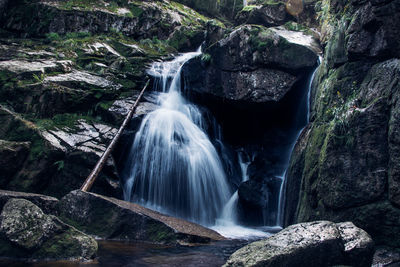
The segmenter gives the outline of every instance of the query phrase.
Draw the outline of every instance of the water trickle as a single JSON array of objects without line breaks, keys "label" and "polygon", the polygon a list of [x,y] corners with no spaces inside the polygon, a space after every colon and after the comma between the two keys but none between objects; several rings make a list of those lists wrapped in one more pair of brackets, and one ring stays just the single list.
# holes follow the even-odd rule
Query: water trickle
[{"label": "water trickle", "polygon": [[217,152],[204,131],[205,125],[200,110],[194,105],[186,101],[181,94],[181,69],[184,63],[202,52],[198,51],[179,56],[172,61],[154,63],[148,73],[156,78],[155,85],[163,91],[159,98],[160,107],[145,117],[135,137],[124,172],[126,178],[124,186],[124,196],[126,200],[136,202],[155,210],[186,219],[205,225],[213,225],[231,195],[222,164]]},{"label": "water trickle", "polygon": [[285,170],[283,174],[278,178],[282,179],[282,180],[279,193],[278,212],[277,217],[277,221],[276,225],[280,227],[283,227],[284,214],[285,194],[286,178],[287,169],[289,166],[290,157],[292,153],[296,143],[300,135],[303,130],[307,125],[309,123],[310,117],[310,103],[312,83],[313,81],[318,68],[315,68],[308,81],[307,86],[307,92],[305,102],[306,117],[306,121],[304,125],[302,125],[296,134],[296,136],[290,147],[289,154],[289,156],[285,165]]}]

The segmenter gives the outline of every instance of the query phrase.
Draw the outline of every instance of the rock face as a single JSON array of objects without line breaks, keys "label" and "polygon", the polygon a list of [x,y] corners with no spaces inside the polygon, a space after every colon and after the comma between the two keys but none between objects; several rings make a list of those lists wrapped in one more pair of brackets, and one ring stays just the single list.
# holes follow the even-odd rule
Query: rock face
[{"label": "rock face", "polygon": [[289,15],[286,11],[285,5],[283,2],[273,3],[267,3],[263,5],[252,5],[245,8],[240,12],[238,14],[235,19],[237,23],[244,24],[255,24],[262,25],[267,27],[281,25],[289,20]]},{"label": "rock face", "polygon": [[0,230],[2,247],[0,251],[2,256],[8,256],[17,255],[21,257],[33,259],[53,259],[60,260],[64,259],[73,260],[89,260],[95,257],[97,250],[97,242],[92,238],[78,231],[74,228],[61,222],[58,218],[53,216],[44,214],[41,209],[29,201],[22,199],[10,199],[5,205],[0,216]]},{"label": "rock face", "polygon": [[[54,0],[50,1],[33,1],[27,4],[22,1],[16,1],[12,3],[6,15],[1,21],[1,25],[6,29],[11,31],[24,33],[32,36],[42,36],[47,33],[53,33],[64,34],[70,32],[89,32],[94,34],[105,33],[109,33],[115,31],[120,32],[127,36],[137,39],[151,38],[156,35],[158,39],[166,39],[174,32],[175,28],[190,23],[192,29],[201,27],[202,20],[193,12],[188,11],[183,7],[173,2],[162,2],[154,3],[150,1],[143,1],[126,4],[122,2],[117,3],[115,8],[101,2],[82,3],[77,4]],[[36,22],[40,19],[42,21],[38,26]]]},{"label": "rock face", "polygon": [[58,199],[49,196],[37,194],[29,193],[18,192],[12,191],[0,190],[0,210],[2,210],[4,205],[11,199],[17,198],[18,199],[23,199],[27,200],[31,202],[40,208],[44,213],[48,214],[52,214],[56,213],[56,206],[58,202]]},{"label": "rock face", "polygon": [[[326,53],[313,84],[311,114],[311,123],[303,132],[294,150],[288,172],[286,200],[286,225],[297,222],[325,219],[336,221],[350,220],[371,234],[377,243],[400,247],[399,239],[394,237],[400,234],[399,184],[400,176],[398,165],[400,145],[399,138],[399,120],[398,111],[400,63],[398,59],[398,38],[393,36],[399,34],[398,27],[393,26],[399,19],[396,14],[400,10],[398,1],[389,1],[379,4],[375,2],[349,3],[323,1],[322,5],[326,13],[322,20],[322,39],[326,47]],[[334,18],[343,17],[342,10],[350,20],[339,21]]]},{"label": "rock face", "polygon": [[196,92],[210,94],[217,97],[235,101],[246,101],[258,103],[263,103],[271,101],[277,102],[282,99],[293,86],[304,74],[306,70],[310,70],[317,63],[317,57],[315,53],[303,46],[290,42],[273,31],[261,26],[253,26],[245,25],[235,30],[227,37],[208,48],[201,59],[197,58],[187,63],[184,67],[184,76],[191,89]]},{"label": "rock face", "polygon": [[351,222],[339,224],[326,221],[313,222],[292,225],[271,237],[260,241],[254,242],[244,247],[233,253],[224,266],[311,266],[327,266],[340,265],[363,266],[371,266],[372,259],[374,252],[374,245],[372,240],[366,232],[356,227]]},{"label": "rock face", "polygon": [[169,244],[204,243],[213,240],[223,240],[224,238],[216,232],[196,224],[180,219],[167,216],[132,203],[78,190],[71,192],[60,200],[58,207],[61,218],[67,222],[86,232],[103,238],[110,239],[140,241],[144,241]]}]

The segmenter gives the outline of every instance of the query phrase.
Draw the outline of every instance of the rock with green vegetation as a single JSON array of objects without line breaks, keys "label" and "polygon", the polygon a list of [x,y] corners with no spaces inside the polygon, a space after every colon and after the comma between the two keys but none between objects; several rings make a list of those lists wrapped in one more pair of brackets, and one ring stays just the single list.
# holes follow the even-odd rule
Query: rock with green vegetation
[{"label": "rock with green vegetation", "polygon": [[287,14],[284,2],[279,1],[275,2],[270,0],[263,5],[249,5],[243,8],[236,16],[235,21],[239,24],[256,24],[266,26],[266,27],[284,25],[289,19],[289,15]]},{"label": "rock with green vegetation", "polygon": [[215,240],[223,240],[224,238],[216,232],[202,226],[180,219],[171,217],[148,209],[136,204],[79,190],[74,190],[60,200],[58,207],[60,218],[81,230],[85,232],[102,238],[109,239],[140,241],[168,244],[176,244],[205,243]]},{"label": "rock with green vegetation", "polygon": [[[17,142],[26,141],[32,142],[25,158],[21,163],[23,167],[3,181],[3,188],[9,190],[40,193],[60,197],[72,190],[80,187],[106,147],[106,143],[110,142],[116,130],[115,128],[93,121],[83,117],[71,114],[66,114],[62,116],[56,116],[51,120],[39,120],[34,124],[3,106],[0,106],[0,121],[3,126],[0,131],[0,138]],[[104,171],[93,190],[100,193],[116,196],[121,194],[118,175],[113,160],[110,158],[105,167]],[[13,151],[9,151],[5,157],[12,156]]]},{"label": "rock with green vegetation", "polygon": [[317,55],[310,49],[284,38],[274,31],[261,26],[244,25],[238,28],[226,37],[205,50],[205,54],[200,58],[195,58],[184,66],[184,75],[191,89],[196,92],[211,94],[220,98],[238,101],[247,101],[255,103],[262,103],[270,101],[278,102],[292,89],[294,84],[306,74],[317,62]]},{"label": "rock with green vegetation", "polygon": [[19,254],[22,258],[36,259],[71,260],[80,260],[84,261],[93,259],[96,255],[98,246],[96,241],[91,237],[64,223],[54,216],[44,214],[42,210],[31,202],[24,199],[19,199],[11,199],[6,203],[0,216],[0,232],[3,245],[0,251],[2,256],[8,257],[14,254]]},{"label": "rock with green vegetation", "polygon": [[[14,2],[10,10],[2,21],[1,26],[5,29],[27,35],[34,36],[43,36],[47,34],[51,34],[53,39],[58,37],[56,34],[64,35],[73,32],[82,32],[94,34],[102,34],[119,33],[137,40],[139,39],[156,38],[162,40],[167,40],[171,35],[174,40],[175,31],[182,31],[181,27],[186,27],[186,33],[191,32],[180,39],[178,45],[188,45],[182,40],[193,37],[194,33],[203,31],[205,24],[209,19],[193,10],[173,1],[160,1],[156,2],[146,1],[112,1],[108,2],[100,1],[84,1],[80,0],[64,1],[59,1],[55,0],[49,1],[35,1],[27,3],[21,0]],[[197,46],[202,42],[191,40]]]},{"label": "rock with green vegetation", "polygon": [[176,2],[181,3],[198,11],[212,16],[221,18],[226,19],[233,19],[237,13],[237,12],[241,10],[243,6],[243,1],[227,0],[217,0],[219,1],[211,0],[177,0]]},{"label": "rock with green vegetation", "polygon": [[224,266],[312,266],[330,266],[339,265],[364,266],[371,266],[372,259],[374,252],[374,243],[367,233],[350,222],[337,224],[326,221],[316,221],[318,222],[303,223],[290,226],[282,231],[267,239],[251,243],[232,254]]},{"label": "rock with green vegetation", "polygon": [[15,198],[28,200],[40,208],[44,213],[49,214],[55,214],[56,212],[56,206],[58,202],[58,199],[53,197],[38,194],[30,193],[18,192],[12,191],[0,190],[0,210],[2,210],[4,205],[11,199],[15,199]]},{"label": "rock with green vegetation", "polygon": [[397,237],[400,233],[400,202],[399,195],[400,173],[398,165],[400,145],[398,130],[400,126],[398,113],[400,63],[398,59],[399,43],[395,36],[399,34],[397,25],[399,8],[398,1],[387,1],[380,3],[368,1],[360,3],[355,1],[321,1],[320,21],[322,32],[321,39],[325,47],[325,55],[314,80],[311,96],[311,121],[300,137],[292,155],[287,177],[286,196],[286,225],[298,222],[325,219],[335,221],[351,221],[368,232],[378,244],[400,247],[400,243]]}]

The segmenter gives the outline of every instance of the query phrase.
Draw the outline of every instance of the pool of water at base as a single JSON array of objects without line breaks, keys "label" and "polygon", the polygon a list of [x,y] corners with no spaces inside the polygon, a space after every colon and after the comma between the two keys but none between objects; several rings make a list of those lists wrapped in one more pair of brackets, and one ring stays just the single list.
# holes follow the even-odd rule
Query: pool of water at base
[{"label": "pool of water at base", "polygon": [[249,243],[249,241],[243,240],[226,240],[205,245],[191,246],[172,246],[158,245],[146,243],[129,243],[117,241],[98,241],[99,245],[98,256],[96,260],[92,262],[69,262],[65,261],[49,262],[35,262],[17,261],[14,259],[0,259],[0,266],[15,267],[76,267],[105,266],[109,267],[116,266],[122,266],[126,267],[133,266],[137,267],[158,266],[164,267],[175,266],[184,267],[188,266],[199,267],[205,267],[222,266],[231,254],[238,249]]}]

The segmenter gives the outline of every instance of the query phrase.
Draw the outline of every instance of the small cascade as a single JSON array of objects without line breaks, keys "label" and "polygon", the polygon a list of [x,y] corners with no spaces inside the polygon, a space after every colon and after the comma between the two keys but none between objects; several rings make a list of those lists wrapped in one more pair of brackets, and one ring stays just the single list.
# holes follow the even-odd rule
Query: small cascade
[{"label": "small cascade", "polygon": [[300,136],[300,135],[303,130],[307,125],[309,123],[310,115],[310,107],[311,89],[313,80],[318,69],[319,68],[315,68],[308,81],[307,86],[307,93],[305,101],[306,118],[306,122],[305,123],[298,131],[295,138],[290,147],[289,154],[289,156],[285,165],[286,167],[284,173],[278,177],[282,180],[279,192],[278,212],[277,217],[277,221],[276,225],[279,227],[283,227],[284,213],[285,194],[286,178],[287,169],[289,166],[290,157],[293,151],[297,141]]},{"label": "small cascade", "polygon": [[224,206],[228,201],[231,194],[221,161],[215,148],[205,132],[205,123],[199,109],[194,105],[186,101],[181,94],[181,69],[184,63],[202,52],[197,52],[180,55],[172,61],[154,63],[148,73],[155,77],[155,88],[163,91],[158,100],[160,107],[145,117],[135,137],[124,172],[125,176],[124,195],[126,200],[142,204],[147,207],[170,215],[187,219],[205,225],[214,225],[216,217],[219,217]]}]

